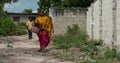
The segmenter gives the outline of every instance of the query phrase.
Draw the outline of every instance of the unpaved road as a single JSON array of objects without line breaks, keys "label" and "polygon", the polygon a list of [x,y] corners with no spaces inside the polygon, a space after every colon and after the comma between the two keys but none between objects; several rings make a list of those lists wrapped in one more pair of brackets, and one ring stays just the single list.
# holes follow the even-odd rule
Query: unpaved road
[{"label": "unpaved road", "polygon": [[[34,38],[30,40],[28,40],[28,36],[27,35],[17,36],[2,37],[0,37],[0,63],[73,63],[68,61],[63,61],[59,59],[54,58],[51,56],[46,52],[45,53],[41,52],[37,52],[37,51],[39,48],[38,39],[36,35],[34,34],[33,33]],[[47,50],[50,52],[55,49],[51,47],[53,46],[48,45],[50,46],[46,48],[48,49]],[[7,46],[10,41],[11,43],[13,47],[14,48],[11,48],[7,47]]]}]

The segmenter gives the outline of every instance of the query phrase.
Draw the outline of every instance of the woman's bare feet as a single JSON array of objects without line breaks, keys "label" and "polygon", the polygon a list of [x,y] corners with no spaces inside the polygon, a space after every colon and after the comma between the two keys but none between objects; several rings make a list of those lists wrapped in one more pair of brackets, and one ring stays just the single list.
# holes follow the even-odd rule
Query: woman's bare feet
[{"label": "woman's bare feet", "polygon": [[43,50],[44,49],[40,49],[36,52],[42,52]]}]

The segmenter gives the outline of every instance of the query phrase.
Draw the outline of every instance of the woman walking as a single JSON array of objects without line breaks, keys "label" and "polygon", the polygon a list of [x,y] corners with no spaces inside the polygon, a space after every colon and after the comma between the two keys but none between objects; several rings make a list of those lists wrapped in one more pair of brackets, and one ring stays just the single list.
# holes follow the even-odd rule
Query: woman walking
[{"label": "woman walking", "polygon": [[45,14],[43,10],[42,9],[39,13],[39,15],[36,19],[35,23],[37,23],[34,25],[40,28],[40,32],[37,33],[37,35],[39,39],[40,49],[38,50],[39,52],[45,50],[45,49],[48,45],[50,43],[50,39],[53,32],[54,32],[52,22],[50,18],[51,17],[45,16]]}]

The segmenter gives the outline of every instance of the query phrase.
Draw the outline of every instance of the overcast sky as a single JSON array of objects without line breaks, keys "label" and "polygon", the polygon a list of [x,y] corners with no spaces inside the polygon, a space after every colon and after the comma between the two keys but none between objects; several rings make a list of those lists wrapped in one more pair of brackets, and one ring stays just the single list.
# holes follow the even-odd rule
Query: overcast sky
[{"label": "overcast sky", "polygon": [[38,0],[20,0],[16,3],[9,4],[5,4],[4,9],[5,11],[12,12],[23,12],[24,9],[32,9],[33,11],[37,11],[38,5],[37,4]]}]

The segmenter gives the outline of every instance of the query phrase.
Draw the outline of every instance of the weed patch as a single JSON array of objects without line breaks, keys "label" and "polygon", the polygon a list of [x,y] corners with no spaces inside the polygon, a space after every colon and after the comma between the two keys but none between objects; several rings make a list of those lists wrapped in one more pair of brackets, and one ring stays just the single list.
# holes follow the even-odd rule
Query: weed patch
[{"label": "weed patch", "polygon": [[[58,54],[55,55],[58,57],[66,60],[70,60],[77,63],[119,63],[120,59],[120,53],[117,52],[115,47],[109,48],[108,46],[107,48],[103,46],[103,40],[88,40],[89,37],[88,36],[85,31],[83,31],[78,27],[79,26],[74,24],[73,27],[68,26],[67,30],[67,34],[63,36],[57,36],[53,37],[52,41],[53,39],[53,41],[52,45],[56,47],[58,49]],[[64,50],[66,51],[59,52],[59,50],[62,50],[60,49]],[[70,49],[73,48],[72,50]]]}]

